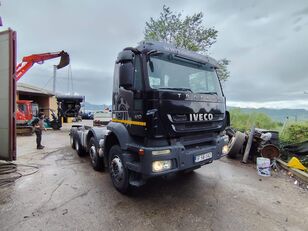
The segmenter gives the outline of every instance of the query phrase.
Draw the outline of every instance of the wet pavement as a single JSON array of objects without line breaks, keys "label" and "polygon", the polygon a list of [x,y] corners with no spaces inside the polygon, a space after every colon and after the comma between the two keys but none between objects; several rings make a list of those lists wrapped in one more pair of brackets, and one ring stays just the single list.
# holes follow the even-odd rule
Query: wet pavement
[{"label": "wet pavement", "polygon": [[121,195],[113,187],[108,173],[95,171],[91,168],[89,158],[80,158],[70,147],[67,127],[59,131],[48,131],[43,134],[43,143],[47,147],[43,150],[36,151],[35,146],[35,136],[27,137],[18,137],[18,164],[25,164],[38,167],[38,172],[36,168],[20,165],[17,171],[28,175],[20,178],[14,184],[0,187],[0,230],[7,230],[307,230],[308,224],[308,195],[307,191],[296,186],[291,179],[281,173],[276,173],[271,177],[266,178],[257,176],[255,167],[251,165],[243,165],[237,161],[225,158],[203,167],[188,175],[176,175],[166,178],[151,179],[144,187],[134,190],[130,196]]}]

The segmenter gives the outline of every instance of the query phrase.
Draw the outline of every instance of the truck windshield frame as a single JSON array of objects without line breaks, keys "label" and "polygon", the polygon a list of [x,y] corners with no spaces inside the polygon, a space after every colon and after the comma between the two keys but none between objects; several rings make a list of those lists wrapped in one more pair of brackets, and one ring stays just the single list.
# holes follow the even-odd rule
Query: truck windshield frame
[{"label": "truck windshield frame", "polygon": [[160,90],[177,91],[183,91],[191,93],[200,94],[207,94],[216,95],[222,97],[223,95],[220,83],[217,76],[216,69],[211,65],[207,63],[203,63],[195,62],[192,60],[183,59],[169,54],[164,54],[160,53],[158,54],[154,54],[148,57],[147,62],[147,76],[148,86],[152,89]]}]

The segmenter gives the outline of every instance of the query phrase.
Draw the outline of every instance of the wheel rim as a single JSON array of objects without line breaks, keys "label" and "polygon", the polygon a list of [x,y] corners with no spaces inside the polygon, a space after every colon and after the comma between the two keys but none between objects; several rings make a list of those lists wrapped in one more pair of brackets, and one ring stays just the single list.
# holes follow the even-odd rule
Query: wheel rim
[{"label": "wheel rim", "polygon": [[74,137],[70,136],[70,143],[72,147],[73,145],[73,138]]},{"label": "wheel rim", "polygon": [[92,145],[89,151],[90,156],[92,163],[95,163],[96,157],[96,149],[94,145]]},{"label": "wheel rim", "polygon": [[123,181],[124,177],[124,170],[123,165],[121,160],[118,156],[114,156],[114,157],[111,162],[110,167],[111,175],[115,182],[115,183],[119,184]]}]

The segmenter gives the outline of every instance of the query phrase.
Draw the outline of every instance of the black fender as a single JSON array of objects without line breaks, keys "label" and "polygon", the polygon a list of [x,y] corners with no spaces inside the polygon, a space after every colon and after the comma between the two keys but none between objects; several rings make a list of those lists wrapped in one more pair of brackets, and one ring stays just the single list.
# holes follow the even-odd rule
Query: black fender
[{"label": "black fender", "polygon": [[119,142],[119,144],[122,150],[127,150],[128,148],[128,144],[131,143],[132,143],[132,139],[126,128],[122,123],[111,122],[107,125],[107,129],[111,132],[108,134],[114,134]]},{"label": "black fender", "polygon": [[72,127],[71,127],[69,135],[72,135],[73,137],[74,133],[76,133],[79,128],[84,126],[80,125],[72,125]]},{"label": "black fender", "polygon": [[92,137],[94,137],[96,143],[96,147],[99,147],[99,142],[102,138],[103,140],[105,136],[108,132],[109,131],[105,128],[101,127],[92,127],[89,131],[87,135],[87,143],[88,145],[91,138]]}]

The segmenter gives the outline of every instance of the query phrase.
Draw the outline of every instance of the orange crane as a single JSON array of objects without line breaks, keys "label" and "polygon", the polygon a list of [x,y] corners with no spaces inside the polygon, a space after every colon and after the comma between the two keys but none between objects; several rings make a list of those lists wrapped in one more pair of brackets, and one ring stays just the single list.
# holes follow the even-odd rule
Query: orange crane
[{"label": "orange crane", "polygon": [[55,58],[60,57],[61,57],[60,62],[56,67],[58,69],[62,68],[68,65],[70,62],[69,54],[68,53],[64,51],[60,51],[60,52],[49,53],[35,54],[31,54],[33,55],[23,57],[22,62],[17,65],[16,70],[16,81],[17,81],[32,67],[35,63],[40,64],[44,63],[44,61]]},{"label": "orange crane", "polygon": [[[58,69],[62,68],[68,65],[70,62],[69,54],[63,50],[59,52],[35,54],[23,57],[22,62],[17,65],[16,70],[16,81],[18,81],[35,63],[40,64],[44,63],[44,61],[60,57],[60,63],[54,67]],[[32,134],[33,130],[32,126],[29,125],[29,122],[33,119],[32,106],[32,101],[28,100],[17,100],[16,122],[16,126],[17,134]]]}]

